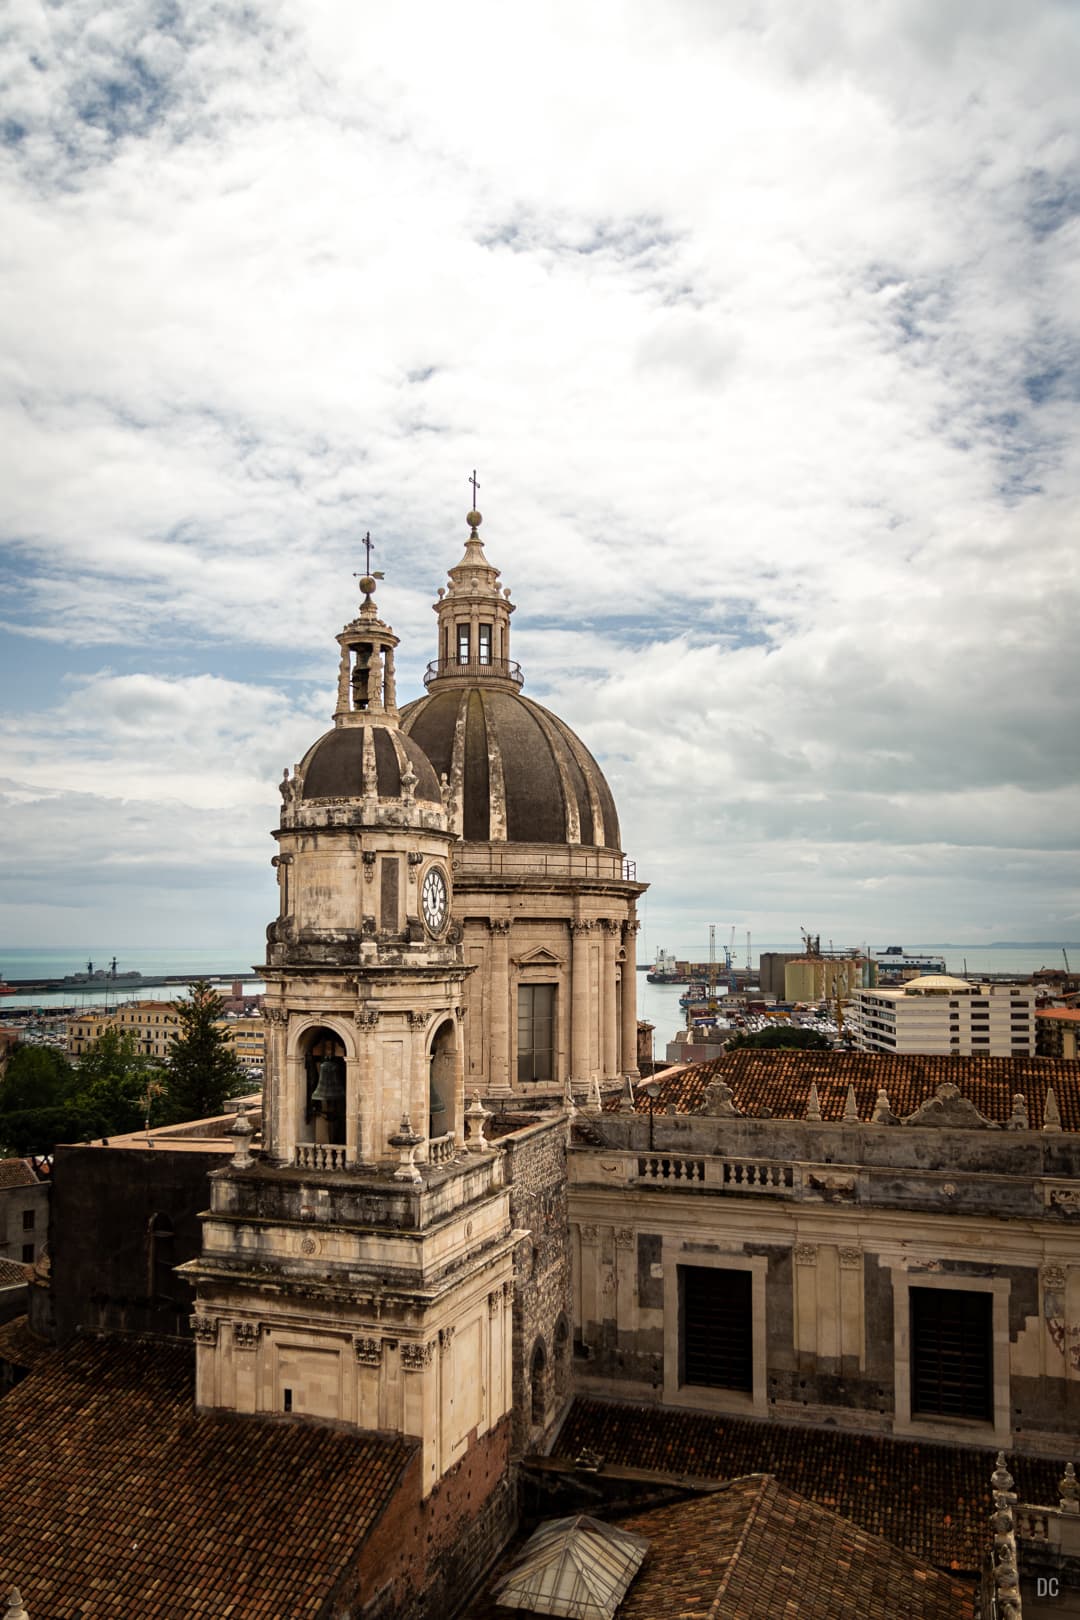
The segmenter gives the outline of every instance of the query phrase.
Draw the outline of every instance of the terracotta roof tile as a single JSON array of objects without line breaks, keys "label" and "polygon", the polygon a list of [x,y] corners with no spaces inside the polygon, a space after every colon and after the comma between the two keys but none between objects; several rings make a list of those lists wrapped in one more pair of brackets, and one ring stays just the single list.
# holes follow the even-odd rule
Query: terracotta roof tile
[{"label": "terracotta roof tile", "polygon": [[34,1186],[38,1185],[38,1179],[28,1163],[22,1158],[0,1158],[0,1187]]},{"label": "terracotta roof tile", "polygon": [[620,1620],[681,1620],[685,1615],[721,1613],[725,1620],[771,1620],[789,1613],[803,1620],[892,1620],[900,1613],[908,1620],[975,1620],[974,1585],[936,1570],[843,1517],[796,1494],[769,1475],[735,1479],[718,1492],[619,1518],[620,1527],[647,1538],[650,1547],[644,1566],[618,1612]]},{"label": "terracotta roof tile", "polygon": [[1080,1021],[1080,1008],[1070,1007],[1055,1007],[1043,1009],[1037,1009],[1035,1014],[1036,1018],[1069,1022]]},{"label": "terracotta roof tile", "polygon": [[415,1442],[288,1420],[195,1414],[192,1403],[193,1349],[134,1341],[82,1341],[47,1358],[0,1402],[0,1591],[18,1585],[29,1613],[55,1620],[157,1620],[175,1616],[259,1620],[314,1618],[396,1488],[415,1451]]},{"label": "terracotta roof tile", "polygon": [[[555,1444],[552,1455],[573,1460],[584,1448],[599,1454],[609,1466],[643,1469],[679,1477],[722,1480],[760,1471],[774,1474],[783,1485],[821,1506],[849,1517],[858,1527],[944,1570],[978,1571],[987,1547],[993,1452],[858,1434],[581,1398],[576,1398]],[[1011,1466],[1023,1501],[1056,1501],[1060,1463],[1026,1456]]]},{"label": "terracotta roof tile", "polygon": [[[968,1055],[893,1055],[835,1051],[817,1052],[792,1049],[740,1049],[711,1060],[655,1075],[661,1093],[653,1107],[662,1112],[673,1102],[679,1112],[696,1112],[702,1107],[708,1082],[719,1078],[732,1087],[735,1104],[751,1117],[767,1109],[777,1118],[804,1118],[812,1081],[817,1083],[822,1118],[839,1121],[843,1115],[848,1085],[853,1085],[860,1119],[869,1121],[879,1089],[887,1091],[893,1112],[902,1117],[913,1112],[943,1084],[951,1081],[987,1117],[1004,1123],[1011,1113],[1013,1093],[1025,1095],[1032,1129],[1041,1129],[1047,1086],[1053,1085],[1063,1130],[1080,1131],[1080,1060],[1036,1057],[999,1057]],[[635,1102],[637,1112],[648,1113],[648,1100],[639,1087]],[[618,1097],[605,1101],[607,1111],[618,1109]]]},{"label": "terracotta roof tile", "polygon": [[33,1271],[32,1266],[0,1256],[0,1287],[8,1287],[27,1283],[31,1276]]},{"label": "terracotta roof tile", "polygon": [[43,1357],[52,1353],[53,1348],[49,1342],[40,1338],[29,1329],[27,1318],[24,1314],[0,1326],[0,1360],[20,1368],[29,1369],[35,1366]]}]

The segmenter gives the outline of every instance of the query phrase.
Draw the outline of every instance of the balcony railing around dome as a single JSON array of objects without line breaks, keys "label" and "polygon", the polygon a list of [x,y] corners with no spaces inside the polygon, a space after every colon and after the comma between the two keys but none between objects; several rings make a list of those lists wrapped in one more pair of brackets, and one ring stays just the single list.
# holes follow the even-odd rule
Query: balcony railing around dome
[{"label": "balcony railing around dome", "polygon": [[453,658],[443,658],[428,663],[424,676],[424,683],[426,687],[439,678],[453,676],[471,679],[496,677],[507,680],[519,688],[523,683],[524,678],[519,662],[503,659],[492,659],[486,662],[473,661],[462,663]]},{"label": "balcony railing around dome", "polygon": [[492,843],[473,845],[463,843],[456,846],[454,854],[455,871],[463,875],[480,874],[503,877],[569,877],[636,882],[636,863],[617,852],[578,845],[545,846]]}]

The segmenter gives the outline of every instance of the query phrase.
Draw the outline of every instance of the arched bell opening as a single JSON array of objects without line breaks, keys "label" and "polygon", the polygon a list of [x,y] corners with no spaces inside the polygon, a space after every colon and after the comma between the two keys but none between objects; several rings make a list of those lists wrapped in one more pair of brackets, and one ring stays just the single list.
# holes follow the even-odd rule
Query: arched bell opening
[{"label": "arched bell opening", "polygon": [[303,1034],[301,1048],[305,1080],[304,1095],[303,1138],[309,1142],[344,1145],[346,1141],[346,1049],[343,1041],[334,1031],[324,1026],[318,1026]]},{"label": "arched bell opening", "polygon": [[456,1137],[460,1134],[461,1122],[458,1118],[457,1083],[457,1033],[454,1021],[448,1018],[437,1029],[431,1043],[429,1067],[429,1108],[428,1135],[432,1140],[452,1133]]}]

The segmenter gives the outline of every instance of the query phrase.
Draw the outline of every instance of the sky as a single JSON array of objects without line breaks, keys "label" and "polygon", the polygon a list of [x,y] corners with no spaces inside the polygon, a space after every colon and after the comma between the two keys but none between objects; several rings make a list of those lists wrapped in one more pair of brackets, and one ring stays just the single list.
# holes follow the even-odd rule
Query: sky
[{"label": "sky", "polygon": [[434,649],[434,595],[462,551],[475,466],[486,549],[516,601],[511,653],[524,665],[527,692],[572,724],[601,763],[619,803],[625,849],[647,883],[644,948],[704,953],[709,923],[776,942],[807,928],[839,944],[1080,938],[1077,513],[1080,508],[1080,7],[1071,0],[759,0],[385,6],[365,0],[11,0],[0,49],[0,785],[4,849],[0,947],[208,945],[256,962],[277,900],[270,864],[281,774],[330,723],[339,628],[353,613],[365,531],[375,540],[380,610],[400,634],[399,697],[415,695]]}]

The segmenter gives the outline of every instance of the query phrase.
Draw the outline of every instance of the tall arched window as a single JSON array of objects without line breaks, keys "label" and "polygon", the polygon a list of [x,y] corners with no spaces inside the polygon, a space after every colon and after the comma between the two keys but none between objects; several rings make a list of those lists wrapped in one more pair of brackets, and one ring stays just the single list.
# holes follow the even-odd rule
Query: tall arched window
[{"label": "tall arched window", "polygon": [[533,1424],[544,1425],[546,1412],[546,1391],[545,1387],[547,1359],[542,1340],[537,1339],[531,1358],[531,1417]]},{"label": "tall arched window", "polygon": [[175,1263],[175,1235],[172,1220],[164,1212],[155,1212],[150,1218],[147,1229],[147,1290],[150,1300],[156,1304],[176,1304],[174,1267]]}]

